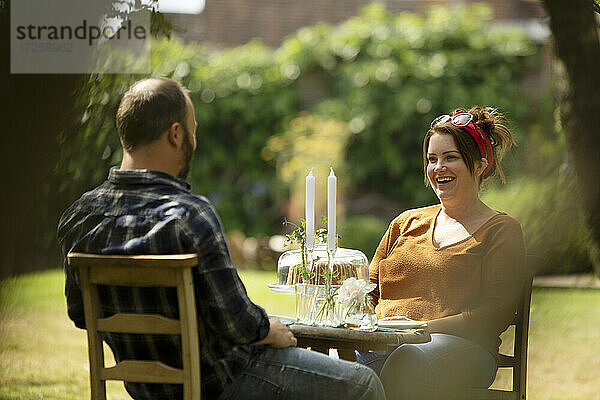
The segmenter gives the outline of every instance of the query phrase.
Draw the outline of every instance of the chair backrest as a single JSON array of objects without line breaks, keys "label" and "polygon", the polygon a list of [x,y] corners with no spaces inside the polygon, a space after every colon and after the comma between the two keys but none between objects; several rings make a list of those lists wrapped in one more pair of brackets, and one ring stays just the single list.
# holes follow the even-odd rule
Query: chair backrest
[{"label": "chair backrest", "polygon": [[512,391],[508,391],[496,389],[470,389],[464,398],[484,400],[526,400],[526,392],[527,360],[528,337],[529,317],[532,288],[532,276],[528,276],[524,284],[523,290],[518,308],[511,325],[515,326],[514,342],[513,349],[513,355],[499,354],[498,367],[512,368]]},{"label": "chair backrest", "polygon": [[[200,400],[200,353],[193,283],[191,268],[197,265],[197,254],[123,256],[68,253],[69,265],[79,270],[88,340],[91,390],[92,400],[106,399],[106,380],[115,380],[131,382],[164,383],[183,384],[184,400]],[[173,334],[181,336],[183,369],[174,368],[157,361],[123,360],[113,367],[105,367],[101,332],[116,332],[138,334]],[[107,318],[100,318],[100,308],[97,285],[136,287],[176,287],[179,310],[179,319],[172,319],[159,315],[122,313],[113,315]]]},{"label": "chair backrest", "polygon": [[[519,307],[514,320],[515,329],[514,348],[514,355],[511,359],[513,368],[513,391],[518,393],[518,399],[522,400],[526,399],[527,356],[528,342],[529,318],[532,288],[532,278],[528,277],[523,290]],[[503,359],[508,356],[500,355],[501,359],[499,363],[503,367]]]}]

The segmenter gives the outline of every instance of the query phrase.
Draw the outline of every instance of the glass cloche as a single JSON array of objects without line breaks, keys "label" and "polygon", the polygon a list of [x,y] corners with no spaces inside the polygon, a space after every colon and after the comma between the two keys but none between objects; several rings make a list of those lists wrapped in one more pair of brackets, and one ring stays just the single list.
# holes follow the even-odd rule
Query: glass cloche
[{"label": "glass cloche", "polygon": [[[278,259],[277,282],[277,286],[282,287],[289,287],[298,283],[305,283],[323,285],[325,277],[324,273],[328,265],[328,257],[326,244],[318,244],[312,253],[314,261],[312,263],[307,260],[303,263],[301,250],[292,250],[284,252]],[[347,278],[354,277],[358,279],[362,279],[368,282],[369,278],[368,271],[368,260],[364,253],[356,249],[337,248],[334,254],[333,265],[333,272],[332,285],[340,285]]]}]

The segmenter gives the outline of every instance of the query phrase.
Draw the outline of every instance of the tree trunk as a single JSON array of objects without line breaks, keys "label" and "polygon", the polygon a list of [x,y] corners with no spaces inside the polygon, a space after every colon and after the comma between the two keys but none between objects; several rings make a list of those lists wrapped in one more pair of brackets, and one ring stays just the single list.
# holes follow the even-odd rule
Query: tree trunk
[{"label": "tree trunk", "polygon": [[569,83],[568,93],[561,107],[561,117],[565,131],[570,159],[574,168],[581,198],[585,220],[590,233],[590,253],[596,274],[600,277],[600,183],[597,176],[600,171],[600,47],[598,24],[591,0],[543,0],[551,18],[550,26],[555,42],[556,52],[564,65]]}]

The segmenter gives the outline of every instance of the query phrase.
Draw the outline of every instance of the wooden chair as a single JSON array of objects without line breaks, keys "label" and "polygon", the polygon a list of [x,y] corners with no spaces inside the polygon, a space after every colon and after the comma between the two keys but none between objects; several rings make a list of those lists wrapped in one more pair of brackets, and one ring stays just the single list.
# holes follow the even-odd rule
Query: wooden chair
[{"label": "wooden chair", "polygon": [[[184,400],[200,400],[200,353],[197,329],[197,320],[191,268],[197,265],[197,254],[122,256],[107,256],[78,253],[69,253],[68,258],[69,265],[79,269],[84,306],[85,319],[88,335],[91,394],[92,400],[106,400],[106,380],[113,380],[135,382],[183,384]],[[103,346],[101,332],[116,332],[136,334],[176,334],[181,336],[183,369],[174,368],[157,361],[123,360],[113,367],[105,367]],[[176,320],[153,314],[116,314],[107,318],[99,318],[100,305],[98,299],[97,285],[136,287],[176,287],[178,300],[180,319]]]},{"label": "wooden chair", "polygon": [[514,333],[513,355],[500,354],[498,364],[500,368],[512,368],[512,390],[509,391],[491,388],[485,389],[470,389],[463,398],[477,400],[526,400],[526,394],[527,359],[528,337],[529,317],[532,286],[532,277],[528,277],[525,284],[517,311],[511,325],[515,326]]}]

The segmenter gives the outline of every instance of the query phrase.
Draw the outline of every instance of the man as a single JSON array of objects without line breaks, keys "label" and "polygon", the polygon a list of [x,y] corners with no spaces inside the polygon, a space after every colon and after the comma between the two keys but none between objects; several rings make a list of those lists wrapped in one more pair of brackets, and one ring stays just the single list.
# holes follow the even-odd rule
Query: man
[{"label": "man", "polygon": [[[152,78],[135,82],[124,95],[117,113],[117,126],[123,148],[123,158],[120,168],[111,168],[107,181],[81,197],[62,215],[58,229],[58,237],[65,260],[66,293],[69,316],[79,328],[86,328],[77,272],[67,266],[66,255],[71,251],[105,254],[166,254],[196,252],[200,264],[193,269],[200,345],[203,399],[312,399],[375,399],[384,397],[380,381],[371,369],[294,347],[297,341],[290,330],[276,318],[269,319],[263,309],[250,301],[231,261],[218,216],[206,198],[192,194],[186,181],[196,143],[196,124],[193,106],[186,89],[171,79]],[[174,291],[165,289],[105,287],[99,293],[105,317],[116,312],[158,312],[168,317],[177,316],[177,303]],[[105,334],[105,338],[117,359],[156,359],[176,367],[181,367],[180,342],[178,336],[160,335]],[[181,399],[182,387],[178,385],[127,383],[126,388],[134,399]]]}]

